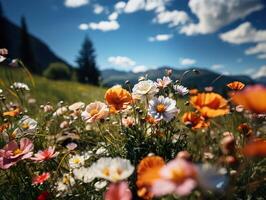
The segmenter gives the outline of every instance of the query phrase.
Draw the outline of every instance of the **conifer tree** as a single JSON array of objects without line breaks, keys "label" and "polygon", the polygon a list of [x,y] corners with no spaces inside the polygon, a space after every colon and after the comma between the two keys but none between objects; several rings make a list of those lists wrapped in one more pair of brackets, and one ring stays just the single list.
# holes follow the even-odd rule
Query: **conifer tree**
[{"label": "conifer tree", "polygon": [[95,59],[96,57],[95,52],[92,41],[86,36],[81,49],[78,56],[77,61],[76,61],[79,67],[77,75],[78,75],[78,80],[83,83],[87,83],[95,85],[98,85],[99,83],[100,72],[99,71],[97,68],[97,65]]}]

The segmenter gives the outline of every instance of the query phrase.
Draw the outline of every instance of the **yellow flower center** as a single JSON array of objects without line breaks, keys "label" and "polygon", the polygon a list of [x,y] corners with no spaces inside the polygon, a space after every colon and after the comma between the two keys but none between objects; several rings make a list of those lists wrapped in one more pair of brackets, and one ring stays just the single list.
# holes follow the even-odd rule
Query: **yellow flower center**
[{"label": "yellow flower center", "polygon": [[171,179],[175,182],[183,182],[185,178],[185,174],[183,169],[179,168],[176,168],[172,170],[171,173]]},{"label": "yellow flower center", "polygon": [[80,163],[80,159],[78,158],[76,158],[72,161],[76,164],[79,164]]},{"label": "yellow flower center", "polygon": [[98,109],[93,109],[90,111],[90,115],[93,116],[99,113]]},{"label": "yellow flower center", "polygon": [[14,150],[13,153],[14,155],[18,155],[18,154],[22,153],[22,150],[18,149]]},{"label": "yellow flower center", "polygon": [[156,107],[156,111],[159,113],[161,113],[165,112],[166,108],[164,104],[158,104]]},{"label": "yellow flower center", "polygon": [[66,176],[64,176],[63,179],[63,184],[69,185],[70,183],[70,178]]},{"label": "yellow flower center", "polygon": [[104,168],[102,172],[104,176],[110,176],[110,171],[108,167],[107,167],[105,168]]},{"label": "yellow flower center", "polygon": [[21,127],[25,130],[29,128],[29,124],[27,123],[23,123]]}]

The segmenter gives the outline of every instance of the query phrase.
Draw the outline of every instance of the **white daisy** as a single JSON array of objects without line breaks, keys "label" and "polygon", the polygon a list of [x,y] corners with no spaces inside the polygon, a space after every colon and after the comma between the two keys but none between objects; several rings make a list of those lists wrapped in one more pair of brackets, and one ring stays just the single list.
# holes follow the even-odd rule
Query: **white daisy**
[{"label": "white daisy", "polygon": [[73,155],[69,160],[69,167],[73,169],[76,168],[78,168],[84,165],[85,161],[85,160],[84,156],[78,155]]},{"label": "white daisy", "polygon": [[97,181],[94,185],[96,191],[98,191],[104,188],[104,186],[105,188],[108,182],[106,181]]},{"label": "white daisy", "polygon": [[32,134],[36,131],[38,123],[33,119],[26,115],[25,114],[22,118],[22,119],[19,120],[18,125],[19,127],[18,128],[14,130],[13,135],[13,136],[17,137],[21,137],[26,135],[27,134]]},{"label": "white daisy", "polygon": [[94,180],[95,179],[95,175],[93,170],[91,169],[93,168],[79,167],[81,168],[77,168],[73,170],[73,174],[75,178],[85,183],[88,183]]},{"label": "white daisy", "polygon": [[156,97],[149,101],[149,103],[148,114],[152,116],[154,118],[158,120],[164,120],[168,122],[169,121],[174,117],[176,116],[176,115],[179,111],[180,110],[176,108],[176,101],[168,97],[159,96],[158,98]]},{"label": "white daisy", "polygon": [[119,157],[115,158],[101,158],[95,163],[91,166],[91,169],[94,171],[95,177],[100,178],[102,178],[108,180],[112,182],[115,182],[123,180],[127,178],[132,174],[134,170],[134,166],[132,166],[129,160],[123,159]]},{"label": "white daisy", "polygon": [[188,88],[185,87],[181,85],[174,85],[173,87],[176,93],[182,96],[184,96],[189,93],[189,92]]}]

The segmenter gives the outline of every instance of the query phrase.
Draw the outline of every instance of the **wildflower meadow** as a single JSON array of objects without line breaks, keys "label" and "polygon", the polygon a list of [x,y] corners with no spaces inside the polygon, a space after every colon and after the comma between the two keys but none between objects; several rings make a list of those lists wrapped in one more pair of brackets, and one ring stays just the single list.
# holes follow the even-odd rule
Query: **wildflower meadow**
[{"label": "wildflower meadow", "polygon": [[[0,199],[7,200],[23,199],[27,200],[64,199],[121,200],[146,199],[161,199],[168,200],[179,199],[200,200],[215,199],[265,199],[266,183],[266,132],[265,128],[266,98],[266,87],[262,85],[246,85],[238,81],[231,82],[223,86],[226,91],[225,95],[218,94],[211,85],[203,91],[183,86],[182,79],[173,78],[172,69],[167,70],[156,80],[150,80],[149,75],[140,78],[135,85],[125,80],[125,85],[115,85],[109,88],[89,88],[89,96],[78,96],[78,87],[68,89],[63,83],[61,90],[67,91],[76,100],[72,102],[67,99],[54,98],[58,93],[49,93],[49,86],[41,88],[46,92],[45,102],[32,91],[38,89],[38,81],[24,67],[18,75],[1,78],[0,95]],[[1,62],[5,59],[7,51],[1,50]],[[8,71],[18,70],[11,67]],[[195,69],[189,73],[198,73]]]}]

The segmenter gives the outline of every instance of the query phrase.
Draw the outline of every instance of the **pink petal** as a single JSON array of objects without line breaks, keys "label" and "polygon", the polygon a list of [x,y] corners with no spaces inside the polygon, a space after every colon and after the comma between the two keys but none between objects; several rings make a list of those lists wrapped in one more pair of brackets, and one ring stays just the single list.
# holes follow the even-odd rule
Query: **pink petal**
[{"label": "pink petal", "polygon": [[151,190],[154,195],[157,196],[163,196],[167,194],[170,194],[174,192],[176,188],[176,186],[173,182],[166,180],[161,180],[163,179],[156,181],[152,186]]}]

